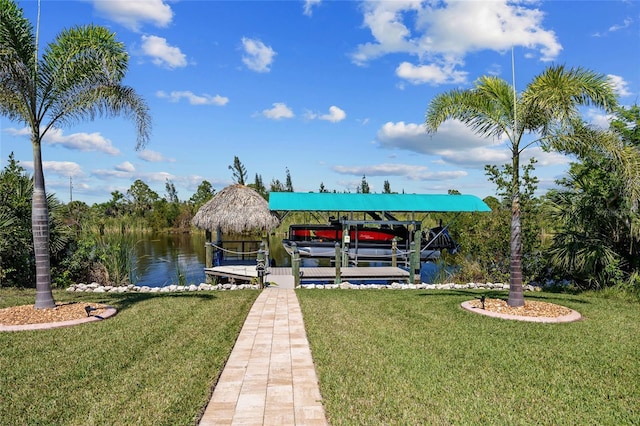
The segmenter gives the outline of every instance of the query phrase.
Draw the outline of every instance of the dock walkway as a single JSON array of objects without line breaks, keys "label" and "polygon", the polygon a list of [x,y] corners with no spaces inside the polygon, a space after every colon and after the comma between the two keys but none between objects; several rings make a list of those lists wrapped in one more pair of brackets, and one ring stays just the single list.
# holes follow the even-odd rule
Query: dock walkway
[{"label": "dock walkway", "polygon": [[299,303],[294,289],[267,288],[262,291],[252,307],[200,422],[199,426],[222,425],[328,425],[319,390],[317,377],[304,327]]},{"label": "dock walkway", "polygon": [[[341,281],[381,281],[408,282],[410,277],[409,272],[401,268],[395,267],[343,267],[340,269],[341,277]],[[250,280],[258,277],[255,265],[227,265],[210,268],[205,268],[205,273],[211,275],[237,280]],[[302,283],[307,282],[333,282],[336,277],[336,271],[335,267],[300,267],[300,280]],[[273,282],[284,288],[293,288],[293,276],[291,267],[270,267],[264,281]]]}]

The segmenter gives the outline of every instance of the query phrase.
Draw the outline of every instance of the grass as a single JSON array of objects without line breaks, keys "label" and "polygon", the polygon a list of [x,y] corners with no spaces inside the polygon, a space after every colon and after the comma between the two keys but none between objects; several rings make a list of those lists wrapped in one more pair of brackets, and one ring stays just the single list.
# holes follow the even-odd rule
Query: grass
[{"label": "grass", "polygon": [[479,295],[470,291],[339,291],[305,290],[298,293],[328,418],[332,425],[482,424],[538,425],[611,424],[619,425],[640,424],[640,308],[638,304],[591,295],[537,293],[527,298],[561,304],[577,310],[585,317],[583,321],[565,324],[541,324],[502,320],[469,313],[458,307],[460,303]]},{"label": "grass", "polygon": [[[259,292],[250,291],[214,293],[132,294],[95,294],[54,292],[55,301],[86,301],[110,304],[119,309],[118,315],[106,321],[53,330],[0,333],[0,423],[10,425],[105,425],[109,424],[180,425],[194,424],[207,404],[211,390],[229,355],[248,312]],[[0,293],[0,308],[33,303],[35,292],[4,289]]]},{"label": "grass", "polygon": [[[306,290],[298,292],[329,422],[333,425],[480,424],[539,425],[589,424],[640,424],[640,305],[595,294],[580,295],[537,293],[526,298],[561,304],[579,310],[586,319],[571,324],[539,324],[500,320],[462,311],[458,304],[479,294],[468,291],[336,291]],[[214,293],[135,294],[98,294],[54,292],[57,301],[86,301],[107,303],[118,307],[119,314],[107,321],[54,330],[0,333],[0,419],[2,424],[74,425],[115,424],[168,425],[194,424],[203,410],[249,310],[259,292],[239,291]],[[0,289],[0,307],[34,303],[34,292]]]}]

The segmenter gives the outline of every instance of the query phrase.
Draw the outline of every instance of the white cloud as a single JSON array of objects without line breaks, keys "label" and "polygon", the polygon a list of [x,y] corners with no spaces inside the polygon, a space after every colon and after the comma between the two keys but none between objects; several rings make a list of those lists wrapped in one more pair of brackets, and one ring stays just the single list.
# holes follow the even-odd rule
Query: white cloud
[{"label": "white cloud", "polygon": [[307,16],[312,16],[313,10],[313,8],[319,5],[323,1],[321,0],[306,0],[304,1],[303,10],[303,14]]},{"label": "white cloud", "polygon": [[452,1],[447,3],[445,7],[433,8],[428,6],[420,11],[417,27],[425,29],[425,35],[420,40],[420,46],[427,51],[461,56],[471,52],[488,49],[502,51],[518,46],[539,51],[541,61],[550,61],[556,58],[562,49],[554,32],[543,28],[542,23],[545,14],[532,6],[536,4],[527,0],[517,1],[500,0],[487,2],[471,1]]},{"label": "white cloud", "polygon": [[611,74],[607,76],[613,86],[616,93],[621,97],[628,96],[632,94],[628,88],[628,82],[623,79],[623,77]]},{"label": "white cloud", "polygon": [[277,54],[270,46],[266,46],[263,42],[257,39],[252,39],[244,37],[242,39],[243,50],[245,54],[242,57],[243,63],[250,69],[257,72],[269,72],[275,55]]},{"label": "white cloud", "polygon": [[[62,129],[52,128],[43,136],[43,142],[49,145],[60,145],[68,149],[77,150],[84,152],[102,152],[111,155],[119,155],[120,151],[112,145],[111,141],[105,138],[97,132],[93,133],[76,133],[64,136]],[[16,129],[14,128],[7,128],[5,131],[15,136],[30,136],[31,132],[29,128]]]},{"label": "white cloud", "polygon": [[534,146],[527,149],[521,154],[520,163],[524,164],[528,163],[530,158],[535,158],[537,161],[536,167],[540,166],[542,167],[546,166],[565,165],[569,164],[571,160],[568,156],[557,152],[547,152],[538,146]]},{"label": "white cloud", "polygon": [[329,109],[329,113],[325,114],[321,114],[309,111],[305,113],[305,118],[311,120],[318,119],[332,122],[333,123],[339,122],[345,119],[346,115],[345,111],[340,108],[336,106],[331,106]]},{"label": "white cloud", "polygon": [[273,103],[273,108],[269,109],[262,110],[262,115],[270,119],[278,120],[285,118],[293,118],[294,114],[292,110],[284,103]]},{"label": "white cloud", "polygon": [[141,178],[146,181],[153,182],[157,182],[164,183],[168,180],[173,181],[176,179],[176,176],[171,174],[167,172],[156,172],[152,173],[145,173],[141,175]]},{"label": "white cloud", "polygon": [[492,164],[501,165],[511,161],[511,153],[506,149],[498,149],[487,147],[478,147],[465,150],[449,150],[451,149],[440,150],[438,153],[446,163],[475,168],[481,168],[488,164]]},{"label": "white cloud", "polygon": [[453,171],[449,171],[429,172],[427,166],[422,166],[402,164],[386,163],[382,164],[363,166],[343,166],[339,165],[332,167],[332,170],[340,174],[371,177],[378,176],[401,176],[413,181],[440,180],[446,180],[455,179],[467,176],[467,172],[459,170]]},{"label": "white cloud", "polygon": [[390,163],[365,166],[343,166],[337,165],[332,167],[332,170],[340,174],[344,174],[360,176],[403,176],[414,175],[423,173],[427,170],[427,166],[421,166]]},{"label": "white cloud", "polygon": [[113,169],[115,170],[96,169],[91,172],[92,175],[102,178],[107,178],[111,179],[115,178],[128,179],[132,178],[135,175],[131,172],[122,170]]},{"label": "white cloud", "polygon": [[21,128],[23,129],[9,128],[4,129],[2,130],[14,136],[23,136],[30,137],[31,135],[31,130],[27,127]]},{"label": "white cloud", "polygon": [[187,64],[186,55],[182,53],[178,47],[174,47],[167,44],[167,40],[164,38],[152,35],[150,36],[142,35],[142,49],[145,55],[150,56],[154,64],[160,66],[164,66],[172,69],[180,67],[185,67]]},{"label": "white cloud", "polygon": [[147,183],[165,183],[167,179],[172,181],[176,181],[176,176],[166,172],[138,172],[119,169],[121,167],[117,166],[110,170],[102,169],[97,169],[92,171],[92,175],[93,175],[99,178],[116,179],[125,179],[129,180],[136,179],[140,179]]},{"label": "white cloud", "polygon": [[126,161],[116,166],[115,167],[116,170],[124,172],[132,173],[136,170],[134,165],[128,161]]},{"label": "white cloud", "polygon": [[610,27],[608,31],[613,32],[621,30],[627,28],[633,23],[633,19],[629,18],[625,18],[622,24],[616,24]]},{"label": "white cloud", "polygon": [[441,66],[434,64],[416,66],[407,62],[403,62],[396,68],[396,76],[407,80],[414,84],[420,84],[427,83],[436,85],[443,84],[456,84],[466,82],[467,72],[457,71],[450,65]]},{"label": "white cloud", "polygon": [[608,129],[610,126],[610,122],[613,117],[611,114],[607,114],[602,112],[601,110],[591,108],[587,110],[586,115],[589,123],[601,129]]},{"label": "white cloud", "polygon": [[[85,175],[80,165],[74,162],[64,161],[43,161],[42,163],[44,174],[50,174],[67,177],[80,177]],[[33,170],[33,161],[20,162],[27,168]]]},{"label": "white cloud", "polygon": [[166,157],[158,152],[146,149],[138,153],[138,157],[143,160],[147,162],[175,162],[175,159]]},{"label": "white cloud", "polygon": [[134,31],[139,31],[143,23],[148,22],[159,27],[165,27],[172,21],[173,13],[170,7],[162,0],[147,0],[143,1],[131,0],[92,0],[96,10],[107,17]]},{"label": "white cloud", "polygon": [[501,164],[507,161],[510,157],[501,140],[480,137],[459,121],[453,120],[448,120],[441,125],[437,133],[428,135],[424,126],[413,123],[398,122],[398,123],[389,122],[383,125],[378,131],[376,141],[382,148],[405,150],[421,154],[440,157],[445,163],[475,167],[481,167],[485,164],[494,163]]},{"label": "white cloud", "polygon": [[68,149],[77,150],[84,152],[102,152],[113,156],[121,154],[119,150],[113,146],[110,140],[105,138],[99,132],[91,133],[76,133],[68,135],[64,135],[62,129],[52,128],[47,132],[43,138],[43,142],[49,145],[60,145]]},{"label": "white cloud", "polygon": [[[423,126],[417,124],[400,122],[396,123],[388,122],[379,129],[376,142],[383,148],[392,149],[399,149],[437,157],[434,163],[442,165],[447,164],[475,168],[482,168],[487,164],[503,165],[511,161],[510,151],[506,148],[502,140],[479,137],[463,124],[455,120],[448,120],[441,125],[437,133],[431,135],[427,134]],[[522,155],[522,161],[527,161],[531,157],[536,157],[539,166],[547,166],[567,164],[569,160],[566,156],[552,152],[544,152],[539,146],[533,146],[524,151]],[[422,175],[419,180],[427,180]]]},{"label": "white cloud", "polygon": [[[113,146],[111,141],[103,137],[99,132],[91,133],[87,133],[81,132],[68,135],[64,135],[62,130],[57,128],[52,128],[43,136],[43,142],[48,145],[59,145],[72,150],[77,150],[83,152],[101,152],[115,156],[120,154],[119,150]],[[3,130],[14,136],[23,136],[30,137],[31,133],[30,129],[25,127],[21,129],[9,128]]]},{"label": "white cloud", "polygon": [[319,117],[322,120],[333,122],[333,123],[341,121],[345,119],[346,115],[345,111],[336,106],[332,106],[329,108],[329,112],[328,114],[324,114]]},{"label": "white cloud", "polygon": [[162,91],[158,91],[156,94],[157,97],[167,99],[171,102],[178,102],[184,98],[192,105],[211,105],[224,106],[229,102],[229,98],[218,95],[213,96],[208,94],[197,95],[190,91],[173,91],[169,93]]},{"label": "white cloud", "polygon": [[381,147],[391,149],[401,149],[428,155],[436,155],[445,149],[463,150],[474,147],[500,144],[500,142],[480,137],[459,121],[449,120],[441,125],[437,133],[428,135],[424,126],[420,124],[400,122],[387,122],[378,130],[376,139]]},{"label": "white cloud", "polygon": [[545,14],[535,8],[535,3],[528,0],[501,0],[497,1],[457,1],[425,2],[417,1],[363,2],[364,25],[369,29],[374,41],[359,45],[351,58],[357,65],[364,65],[369,61],[391,53],[404,53],[417,56],[421,65],[402,64],[396,71],[398,75],[417,84],[423,81],[436,84],[440,81],[457,82],[467,76],[455,68],[464,64],[463,59],[469,53],[486,50],[504,51],[519,46],[536,53],[542,61],[554,60],[562,49],[554,32],[541,26]]}]

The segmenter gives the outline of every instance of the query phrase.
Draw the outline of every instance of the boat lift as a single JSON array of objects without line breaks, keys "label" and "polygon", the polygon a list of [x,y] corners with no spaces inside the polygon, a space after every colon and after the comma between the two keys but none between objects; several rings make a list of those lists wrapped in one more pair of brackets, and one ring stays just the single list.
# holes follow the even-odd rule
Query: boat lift
[{"label": "boat lift", "polygon": [[[289,212],[297,211],[314,212],[350,212],[350,218],[344,217],[339,220],[342,227],[342,258],[340,263],[347,266],[349,259],[350,230],[353,225],[358,233],[358,225],[406,226],[409,232],[409,252],[411,281],[415,281],[416,271],[419,278],[421,252],[429,249],[429,245],[441,238],[449,225],[439,227],[437,232],[433,235],[429,235],[429,241],[425,247],[421,247],[422,235],[421,226],[422,222],[414,219],[415,213],[474,212],[490,212],[490,208],[480,199],[474,195],[450,194],[387,194],[313,193],[271,192],[269,198],[269,209],[278,212],[283,219]],[[357,212],[380,212],[386,219],[374,220],[354,220],[353,215]],[[410,213],[413,220],[405,221],[397,220],[388,212],[401,213]],[[358,257],[358,239],[356,238],[354,251],[356,265]]]}]

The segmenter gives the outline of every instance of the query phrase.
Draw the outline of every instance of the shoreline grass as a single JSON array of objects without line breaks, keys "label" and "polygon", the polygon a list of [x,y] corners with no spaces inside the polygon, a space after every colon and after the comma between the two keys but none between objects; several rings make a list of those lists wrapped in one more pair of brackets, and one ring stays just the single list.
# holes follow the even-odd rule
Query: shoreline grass
[{"label": "shoreline grass", "polygon": [[[183,425],[195,423],[206,406],[213,386],[224,366],[251,306],[259,293],[252,291],[204,293],[126,294],[67,293],[59,291],[53,293],[56,301],[87,301],[110,304],[120,310],[116,316],[105,321],[58,329],[0,333],[0,418],[3,424],[81,425],[104,424]],[[0,293],[0,308],[33,303],[35,291],[3,289]]]},{"label": "shoreline grass", "polygon": [[[560,304],[577,310],[585,317],[583,321],[565,324],[542,324],[496,319],[463,311],[458,305],[479,295],[471,291],[335,291],[305,290],[298,293],[327,415],[332,425],[477,424],[549,425],[570,424],[637,424],[640,419],[640,358],[640,305],[617,300],[609,300],[593,295],[576,295],[537,293],[526,298]],[[492,293],[491,297],[506,297],[506,293]]]}]

